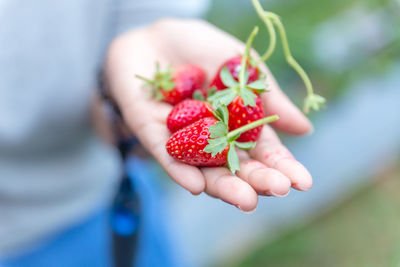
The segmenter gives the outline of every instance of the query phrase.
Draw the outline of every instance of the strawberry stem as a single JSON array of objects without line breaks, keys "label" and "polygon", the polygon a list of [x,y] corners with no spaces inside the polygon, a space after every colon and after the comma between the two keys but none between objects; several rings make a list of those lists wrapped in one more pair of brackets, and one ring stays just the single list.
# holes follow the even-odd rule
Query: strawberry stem
[{"label": "strawberry stem", "polygon": [[247,131],[262,125],[273,122],[279,119],[278,115],[271,115],[273,116],[266,117],[250,123],[245,125],[230,132],[227,135],[228,140],[229,140],[233,137],[239,134]]},{"label": "strawberry stem", "polygon": [[303,80],[307,89],[307,91],[309,95],[313,94],[313,88],[310,80],[308,76],[304,70],[293,57],[290,51],[290,50],[285,29],[279,17],[275,14],[271,12],[265,12],[266,16],[270,18],[275,24],[278,28],[280,35],[282,43],[283,50],[285,55],[285,57],[289,65],[290,65],[296,70]]},{"label": "strawberry stem", "polygon": [[259,16],[266,26],[270,35],[270,43],[268,48],[264,55],[261,57],[260,61],[266,61],[272,54],[275,48],[276,40],[276,33],[273,24],[277,27],[280,35],[284,54],[287,62],[298,74],[301,78],[306,88],[307,92],[307,96],[305,99],[303,108],[306,114],[310,109],[319,110],[321,106],[325,103],[325,99],[321,96],[314,94],[312,83],[307,74],[304,70],[299,64],[293,57],[290,50],[285,29],[278,15],[264,10],[258,0],[252,0],[253,5],[255,9]]},{"label": "strawberry stem", "polygon": [[268,48],[266,51],[257,62],[256,65],[260,64],[259,63],[267,61],[273,53],[275,49],[276,45],[276,33],[271,20],[267,18],[265,12],[262,7],[258,0],[252,0],[253,5],[258,15],[262,20],[266,26],[267,29],[270,37],[270,40]]},{"label": "strawberry stem", "polygon": [[135,77],[151,84],[155,83],[154,82],[154,81],[147,78],[143,76],[136,74]]},{"label": "strawberry stem", "polygon": [[275,14],[271,12],[266,12],[267,16],[274,22],[278,29],[280,34],[283,49],[287,63],[297,72],[303,81],[305,85],[307,92],[307,96],[305,102],[304,108],[303,108],[306,113],[308,113],[310,109],[319,110],[321,106],[325,103],[325,99],[322,97],[314,94],[313,87],[310,78],[304,70],[300,65],[293,57],[290,50],[285,29],[279,17]]},{"label": "strawberry stem", "polygon": [[250,49],[253,41],[259,30],[257,26],[256,26],[251,33],[246,43],[246,46],[244,54],[243,54],[241,62],[241,66],[239,74],[239,79],[240,87],[245,87],[246,83],[245,79],[246,65],[247,61],[249,57]]}]

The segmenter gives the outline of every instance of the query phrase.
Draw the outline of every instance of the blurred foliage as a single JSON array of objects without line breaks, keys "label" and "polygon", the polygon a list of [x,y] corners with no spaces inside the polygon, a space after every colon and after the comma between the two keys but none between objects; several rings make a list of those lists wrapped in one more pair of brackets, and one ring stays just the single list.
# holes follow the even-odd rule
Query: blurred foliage
[{"label": "blurred foliage", "polygon": [[[395,64],[400,62],[400,0],[330,0],[326,1],[312,0],[259,0],[264,8],[280,15],[285,26],[293,55],[311,76],[316,92],[326,97],[329,103],[345,95],[347,90],[351,90],[352,84],[370,77],[383,74]],[[271,243],[265,243],[237,264],[230,263],[223,266],[278,266],[282,267],[291,266],[400,266],[400,196],[397,191],[400,186],[400,167],[372,187],[365,189],[332,211],[319,218],[309,225],[292,230],[283,237]],[[254,43],[255,49],[260,53],[264,52],[268,44],[267,31],[253,9],[250,0],[214,0],[207,19],[212,23],[243,41],[247,38],[254,26],[258,25],[261,30]],[[314,50],[316,36],[326,24],[335,25],[337,36],[332,36],[335,43],[324,43],[327,47],[320,48],[329,52],[331,47],[341,43],[347,48],[348,41],[342,38],[361,39],[362,34],[368,37],[368,33],[378,29],[378,33],[390,38],[375,49],[365,49],[364,53],[358,53],[378,40],[364,39],[365,43],[359,42],[353,47],[349,48],[351,58],[342,65],[331,67],[329,63],[320,60]],[[306,91],[299,77],[286,63],[278,39],[277,48],[268,65],[285,91],[300,106]],[[341,34],[358,22],[363,27],[365,17],[352,17],[343,24],[341,20],[354,10],[365,11],[367,22],[373,23],[377,16],[383,23],[375,29],[368,23],[362,28],[363,33],[356,32],[350,35]]]},{"label": "blurred foliage", "polygon": [[239,263],[226,265],[225,266],[261,267],[270,266],[290,267],[295,266],[299,267],[320,266],[328,267],[340,266],[347,267],[360,266],[367,267],[386,266],[391,267],[400,266],[400,230],[399,226],[400,216],[400,196],[397,191],[400,186],[400,167],[398,169],[386,174],[376,185],[363,190],[330,212],[305,227],[293,231],[277,241],[263,245]]},{"label": "blurred foliage", "polygon": [[[264,8],[280,15],[286,28],[293,55],[311,76],[316,92],[320,93],[331,101],[342,94],[353,82],[384,71],[400,58],[400,15],[400,3],[396,0],[330,0],[326,1],[312,0],[276,0],[260,1]],[[321,24],[334,19],[346,11],[359,7],[371,12],[384,8],[385,17],[390,17],[391,22],[397,24],[396,38],[380,49],[364,57],[347,68],[333,70],[323,65],[316,60],[312,44],[313,37]],[[250,0],[214,0],[210,12],[207,17],[210,22],[242,40],[246,40],[253,27],[258,24],[261,30],[253,45],[259,53],[265,52],[268,42],[267,31],[253,9]],[[268,63],[270,68],[284,89],[295,102],[300,106],[306,90],[297,75],[286,63],[278,40],[276,52]]]}]

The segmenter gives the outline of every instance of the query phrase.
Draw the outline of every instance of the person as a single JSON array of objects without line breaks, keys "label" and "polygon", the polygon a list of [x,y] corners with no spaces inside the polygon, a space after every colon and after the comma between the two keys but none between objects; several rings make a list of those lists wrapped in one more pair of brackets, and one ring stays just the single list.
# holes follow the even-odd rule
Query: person
[{"label": "person", "polygon": [[[312,177],[281,143],[271,126],[264,126],[260,141],[252,151],[240,154],[241,170],[234,176],[226,167],[198,168],[177,162],[166,153],[165,146],[169,133],[164,123],[171,106],[150,100],[142,89],[142,83],[133,77],[135,73],[151,77],[156,60],[162,64],[196,63],[205,69],[210,78],[224,60],[243,51],[244,47],[240,41],[204,21],[192,18],[206,9],[207,3],[199,0],[139,1],[84,0],[58,1],[44,0],[38,1],[0,0],[0,148],[0,260],[0,265],[11,266],[110,266],[111,260],[107,253],[110,241],[106,233],[107,212],[114,194],[121,167],[117,151],[97,135],[90,115],[92,96],[98,82],[98,73],[102,71],[109,95],[119,107],[130,130],[176,183],[195,195],[205,193],[235,206],[246,213],[256,208],[259,196],[285,196],[292,187],[298,190],[309,190],[312,184]],[[312,129],[311,122],[288,100],[264,64],[262,69],[268,73],[269,93],[262,96],[266,114],[278,114],[281,119],[272,125],[276,130],[295,135],[308,134]]]}]

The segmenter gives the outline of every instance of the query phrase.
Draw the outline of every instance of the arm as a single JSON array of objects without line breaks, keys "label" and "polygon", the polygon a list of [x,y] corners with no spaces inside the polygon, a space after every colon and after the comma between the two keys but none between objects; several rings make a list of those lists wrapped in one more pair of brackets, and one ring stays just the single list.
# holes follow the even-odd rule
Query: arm
[{"label": "arm", "polygon": [[[186,63],[195,63],[203,67],[211,78],[221,63],[230,57],[243,51],[244,45],[238,40],[203,21],[163,19],[150,26],[129,32],[115,39],[109,49],[105,67],[107,80],[113,97],[121,109],[126,122],[132,131],[162,166],[174,181],[194,194],[206,193],[238,207],[245,212],[256,209],[258,195],[283,196],[289,192],[291,186],[299,190],[308,190],[312,184],[312,178],[308,172],[291,154],[282,144],[270,126],[264,126],[261,137],[254,149],[248,153],[240,151],[241,168],[236,177],[225,167],[209,167],[197,168],[176,161],[167,154],[165,146],[170,134],[165,124],[166,117],[171,109],[170,105],[148,99],[140,81],[134,78],[135,73],[152,76],[154,68],[154,62],[159,61],[162,65]],[[281,91],[266,66],[262,66],[267,73],[270,92],[263,95],[263,103],[267,114],[278,114],[281,119],[272,125],[283,132],[298,135],[308,133],[312,128],[311,124]]]}]

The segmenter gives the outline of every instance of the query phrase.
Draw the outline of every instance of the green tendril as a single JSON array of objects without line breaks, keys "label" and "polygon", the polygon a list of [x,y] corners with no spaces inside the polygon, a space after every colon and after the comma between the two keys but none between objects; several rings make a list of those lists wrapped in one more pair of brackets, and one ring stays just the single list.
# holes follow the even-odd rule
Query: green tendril
[{"label": "green tendril", "polygon": [[257,62],[256,66],[257,65],[262,62],[264,62],[268,60],[273,53],[275,49],[276,45],[276,33],[271,20],[267,18],[265,12],[262,7],[258,0],[252,0],[253,5],[258,15],[262,20],[267,28],[268,32],[270,38],[268,47],[266,51]]},{"label": "green tendril", "polygon": [[285,29],[278,15],[274,13],[270,12],[264,10],[258,0],[252,0],[253,5],[257,13],[266,26],[270,36],[270,42],[267,50],[262,56],[257,63],[264,62],[272,55],[275,49],[276,45],[276,33],[274,28],[274,24],[277,28],[281,39],[284,54],[287,62],[298,74],[301,78],[306,88],[307,92],[307,96],[305,99],[303,109],[305,113],[309,113],[310,110],[319,110],[323,106],[326,101],[323,97],[315,94],[313,88],[310,78],[304,70],[300,65],[293,57],[290,50]]},{"label": "green tendril", "polygon": [[241,64],[241,66],[239,74],[239,79],[240,87],[242,88],[246,86],[245,76],[246,68],[246,63],[249,57],[249,55],[252,43],[259,30],[257,26],[256,26],[251,33],[246,43],[246,46],[245,51],[242,57]]}]

